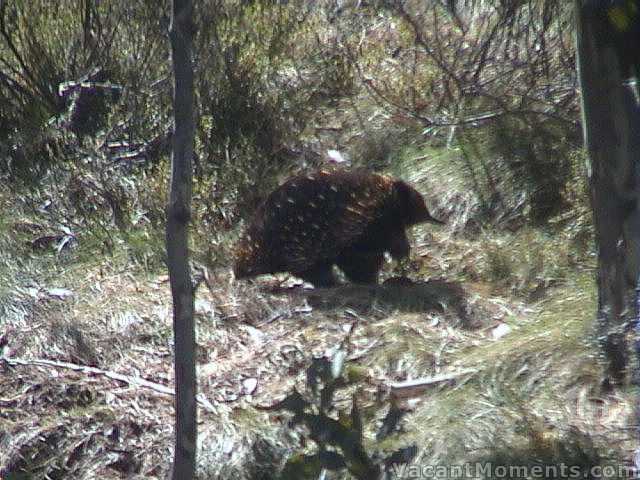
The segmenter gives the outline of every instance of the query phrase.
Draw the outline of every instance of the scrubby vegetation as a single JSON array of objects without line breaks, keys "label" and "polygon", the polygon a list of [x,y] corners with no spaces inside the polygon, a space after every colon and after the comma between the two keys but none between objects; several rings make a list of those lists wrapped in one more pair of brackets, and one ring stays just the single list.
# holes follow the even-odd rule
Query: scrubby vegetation
[{"label": "scrubby vegetation", "polygon": [[[536,0],[513,2],[335,2],[203,0],[196,10],[195,56],[197,113],[192,243],[196,278],[201,415],[200,478],[292,479],[319,478],[366,478],[358,461],[395,479],[401,468],[473,464],[599,467],[628,464],[632,456],[633,387],[611,393],[601,388],[592,321],[595,314],[594,251],[579,124],[570,1]],[[156,2],[38,1],[0,2],[0,476],[7,478],[162,478],[168,470],[172,433],[171,310],[165,270],[164,221],[171,143],[171,83],[166,13]],[[246,219],[272,188],[295,171],[328,163],[330,149],[339,152],[347,164],[398,175],[424,193],[433,215],[447,220],[447,227],[419,226],[412,231],[412,260],[401,266],[386,265],[382,286],[307,290],[290,277],[235,283],[230,274],[230,252]],[[273,406],[310,381],[307,367],[344,352],[344,381],[319,408],[310,403],[294,407],[295,429]],[[342,436],[357,438],[357,460]],[[417,390],[402,382],[423,379]]]}]

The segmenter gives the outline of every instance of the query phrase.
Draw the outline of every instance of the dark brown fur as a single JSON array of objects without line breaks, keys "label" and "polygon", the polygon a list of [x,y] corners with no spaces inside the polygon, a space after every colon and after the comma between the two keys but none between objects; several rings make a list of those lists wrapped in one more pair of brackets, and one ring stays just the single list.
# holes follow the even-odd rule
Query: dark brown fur
[{"label": "dark brown fur", "polygon": [[290,272],[317,286],[329,286],[335,283],[332,267],[336,263],[350,280],[359,283],[376,283],[385,250],[398,260],[409,255],[410,246],[405,232],[407,227],[422,222],[442,223],[429,215],[422,196],[405,182],[362,170],[320,170],[292,177],[274,191],[258,209],[251,223],[237,245],[234,266],[235,278],[243,278],[269,273]]}]

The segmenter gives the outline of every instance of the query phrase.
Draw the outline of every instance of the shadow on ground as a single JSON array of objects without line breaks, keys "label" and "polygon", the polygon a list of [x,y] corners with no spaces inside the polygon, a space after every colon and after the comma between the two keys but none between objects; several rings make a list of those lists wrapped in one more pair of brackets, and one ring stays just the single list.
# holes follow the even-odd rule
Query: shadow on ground
[{"label": "shadow on ground", "polygon": [[285,289],[277,288],[269,292],[275,294],[285,294],[297,297],[305,297],[310,307],[322,310],[351,309],[360,315],[367,315],[375,311],[397,311],[405,313],[437,313],[455,317],[464,328],[477,328],[483,325],[476,305],[472,305],[468,300],[468,295],[461,283],[437,279],[424,282],[415,282],[405,277],[392,277],[380,285],[359,285],[351,284],[328,288],[307,289],[298,287]]}]

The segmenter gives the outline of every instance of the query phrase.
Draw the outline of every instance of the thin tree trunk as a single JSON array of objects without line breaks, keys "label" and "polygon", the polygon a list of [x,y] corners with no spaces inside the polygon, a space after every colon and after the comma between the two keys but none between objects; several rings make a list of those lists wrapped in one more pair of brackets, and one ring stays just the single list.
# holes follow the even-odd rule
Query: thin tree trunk
[{"label": "thin tree trunk", "polygon": [[193,147],[194,143],[193,70],[191,61],[192,55],[192,0],[173,0],[171,25],[169,30],[174,74],[174,125],[172,167],[169,204],[167,210],[166,240],[170,281],[173,300],[175,360],[176,417],[175,424],[175,449],[172,480],[191,480],[195,474],[197,431],[196,423],[197,415],[195,396],[197,390],[195,364],[195,328],[193,314],[194,306],[193,289],[188,261],[188,227],[190,216]]},{"label": "thin tree trunk", "polygon": [[589,182],[594,218],[595,233],[598,250],[598,336],[607,365],[606,382],[619,383],[623,381],[627,365],[626,324],[631,295],[638,277],[638,254],[640,227],[637,204],[638,190],[637,159],[638,108],[635,96],[623,81],[618,54],[611,43],[601,34],[607,30],[606,17],[595,9],[606,7],[581,0],[575,0],[578,64],[581,89],[584,137],[590,160]]}]

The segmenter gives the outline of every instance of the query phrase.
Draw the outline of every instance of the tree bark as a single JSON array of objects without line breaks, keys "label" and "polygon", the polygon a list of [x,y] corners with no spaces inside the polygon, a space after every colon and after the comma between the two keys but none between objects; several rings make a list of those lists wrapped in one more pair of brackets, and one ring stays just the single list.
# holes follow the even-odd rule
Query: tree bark
[{"label": "tree bark", "polygon": [[628,362],[626,339],[627,321],[631,319],[633,290],[638,280],[638,269],[640,226],[638,203],[638,121],[639,117],[636,97],[623,78],[619,54],[603,34],[609,27],[603,5],[585,0],[574,0],[577,24],[576,36],[579,76],[582,95],[583,128],[585,143],[590,161],[589,181],[598,254],[597,284],[598,288],[598,310],[597,319],[598,337],[606,362],[605,382],[622,383]]},{"label": "tree bark", "polygon": [[173,300],[175,381],[176,396],[175,448],[172,480],[189,480],[195,477],[197,430],[195,350],[194,299],[189,265],[188,238],[188,228],[191,213],[192,165],[194,142],[194,77],[192,63],[192,38],[193,34],[192,13],[193,8],[191,0],[173,0],[171,24],[169,29],[174,75],[174,128],[170,196],[167,211],[166,241],[170,282]]}]

